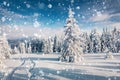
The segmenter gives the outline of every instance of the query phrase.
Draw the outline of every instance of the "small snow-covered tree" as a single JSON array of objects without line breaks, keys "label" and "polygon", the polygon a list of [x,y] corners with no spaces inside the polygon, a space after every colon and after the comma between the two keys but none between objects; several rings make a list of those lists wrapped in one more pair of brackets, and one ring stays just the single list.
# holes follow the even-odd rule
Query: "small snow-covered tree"
[{"label": "small snow-covered tree", "polygon": [[55,36],[54,39],[53,50],[53,52],[57,52],[57,36]]},{"label": "small snow-covered tree", "polygon": [[101,36],[101,40],[100,38],[101,42],[101,52],[106,52],[107,44],[106,46],[107,40],[107,29],[105,30],[104,28]]},{"label": "small snow-covered tree", "polygon": [[27,49],[28,54],[29,53],[32,53],[32,49],[31,44],[30,42],[29,45]]},{"label": "small snow-covered tree", "polygon": [[65,27],[65,33],[63,46],[62,55],[60,58],[61,61],[74,62],[78,62],[82,60],[83,58],[82,59],[83,50],[81,44],[82,44],[80,36],[80,30],[78,24],[77,26],[77,22],[75,18],[74,17],[74,13],[70,7],[69,10],[69,17],[66,21],[67,23]]},{"label": "small snow-covered tree", "polygon": [[111,52],[118,53],[120,49],[120,29],[114,28],[112,32],[111,31],[112,35],[111,42],[112,46],[111,50],[113,51]]},{"label": "small snow-covered tree", "polygon": [[15,46],[13,52],[14,50],[15,55],[16,54],[20,53],[18,48]]},{"label": "small snow-covered tree", "polygon": [[11,53],[12,53],[12,51],[5,36],[3,35],[4,36],[0,36],[0,55],[2,55],[2,57],[7,58],[9,58]]},{"label": "small snow-covered tree", "polygon": [[51,38],[50,37],[47,39],[46,40],[44,43],[44,53],[46,54],[54,52],[53,51],[53,42]]},{"label": "small snow-covered tree", "polygon": [[48,41],[48,53],[53,53],[53,43],[52,38],[49,38]]},{"label": "small snow-covered tree", "polygon": [[89,43],[93,44],[90,46],[92,47],[91,52],[96,53],[100,52],[100,39],[99,34],[98,34],[96,29],[95,29],[93,30],[92,31],[90,35],[90,40],[91,42]]},{"label": "small snow-covered tree", "polygon": [[20,53],[25,53],[26,51],[25,47],[25,43],[21,42],[19,45]]},{"label": "small snow-covered tree", "polygon": [[48,41],[44,39],[43,51],[44,54],[47,54],[48,52]]}]

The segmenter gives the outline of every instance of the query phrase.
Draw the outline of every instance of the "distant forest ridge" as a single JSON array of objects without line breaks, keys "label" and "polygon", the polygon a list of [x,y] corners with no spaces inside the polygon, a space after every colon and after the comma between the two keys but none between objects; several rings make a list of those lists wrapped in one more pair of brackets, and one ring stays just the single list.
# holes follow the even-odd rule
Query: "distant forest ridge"
[{"label": "distant forest ridge", "polygon": [[[116,28],[109,30],[106,28],[104,29],[103,29],[102,33],[98,33],[96,29],[90,30],[92,31],[88,33],[86,32],[80,33],[80,37],[82,38],[84,42],[83,41],[84,45],[82,46],[83,48],[83,52],[86,53],[102,53],[111,52],[116,53],[120,52],[120,30]],[[38,53],[42,52],[46,53],[61,52],[63,45],[63,41],[64,37],[63,35],[59,36],[55,35],[56,36],[44,38],[32,37],[28,38],[14,39],[9,39],[8,41],[12,49],[16,48],[14,47],[18,48],[19,51],[20,47],[21,42],[22,43],[27,53],[27,50],[30,46],[31,48],[31,53]]]}]

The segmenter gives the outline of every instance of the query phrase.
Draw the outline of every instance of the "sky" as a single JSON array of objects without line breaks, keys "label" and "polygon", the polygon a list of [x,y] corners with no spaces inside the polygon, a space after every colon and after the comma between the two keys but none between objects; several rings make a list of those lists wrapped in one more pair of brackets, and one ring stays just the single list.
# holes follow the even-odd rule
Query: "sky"
[{"label": "sky", "polygon": [[108,28],[115,27],[119,27],[120,25],[120,0],[0,0],[0,26],[2,26],[7,27],[5,26],[14,27],[16,30],[16,27],[21,27],[30,29],[31,28],[46,28],[57,29],[62,28],[64,27],[66,23],[66,19],[68,18],[68,11],[69,5],[75,13],[75,17],[78,22],[78,26],[79,25],[81,29],[86,30],[97,28],[97,29],[101,29],[105,27],[110,27]]}]

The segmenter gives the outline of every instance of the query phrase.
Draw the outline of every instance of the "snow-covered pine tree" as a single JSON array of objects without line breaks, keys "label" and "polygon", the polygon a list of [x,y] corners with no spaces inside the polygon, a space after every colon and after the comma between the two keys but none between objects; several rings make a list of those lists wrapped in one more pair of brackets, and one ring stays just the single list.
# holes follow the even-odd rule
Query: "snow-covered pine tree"
[{"label": "snow-covered pine tree", "polygon": [[120,34],[119,30],[116,29],[118,28],[113,28],[115,29],[111,32],[112,34],[112,41],[111,39],[112,43],[112,52],[117,53],[119,52],[119,47],[120,43],[119,45]]},{"label": "snow-covered pine tree", "polygon": [[20,53],[26,53],[25,44],[26,43],[21,42],[19,45]]},{"label": "snow-covered pine tree", "polygon": [[27,50],[28,53],[32,53],[32,50],[31,43],[29,43]]},{"label": "snow-covered pine tree", "polygon": [[96,29],[92,30],[92,31],[90,35],[90,39],[92,44],[91,47],[92,45],[92,49],[91,49],[93,53],[97,53],[100,52],[100,47],[101,49],[100,44],[100,39],[99,34],[98,34]]},{"label": "snow-covered pine tree", "polygon": [[106,45],[107,41],[106,43],[107,33],[107,29],[105,30],[104,28],[101,36],[101,40],[100,38],[101,42],[101,52],[106,52],[106,48],[107,46]]},{"label": "snow-covered pine tree", "polygon": [[48,38],[43,40],[42,45],[42,50],[43,54],[46,54],[53,53],[53,41],[51,37]]},{"label": "snow-covered pine tree", "polygon": [[0,56],[2,56],[4,58],[9,58],[11,53],[12,53],[12,51],[9,45],[5,35],[1,35],[3,36],[0,36]]},{"label": "snow-covered pine tree", "polygon": [[74,17],[74,13],[70,7],[69,10],[69,17],[66,21],[67,25],[66,23],[65,29],[65,33],[63,46],[62,55],[60,58],[60,61],[74,62],[78,62],[82,60],[83,59],[82,54],[83,54],[82,43],[80,36],[80,30],[78,24],[77,26],[77,22],[75,18]]},{"label": "snow-covered pine tree", "polygon": [[17,54],[20,53],[18,48],[15,46],[13,52],[15,53],[13,54]]},{"label": "snow-covered pine tree", "polygon": [[53,52],[57,52],[57,36],[55,36],[54,39],[53,50]]},{"label": "snow-covered pine tree", "polygon": [[53,42],[51,37],[50,36],[47,40],[47,47],[46,45],[47,49],[47,55],[49,53],[53,53]]},{"label": "snow-covered pine tree", "polygon": [[45,38],[44,40],[44,43],[43,48],[44,46],[43,51],[43,53],[46,54],[48,54],[48,42]]}]

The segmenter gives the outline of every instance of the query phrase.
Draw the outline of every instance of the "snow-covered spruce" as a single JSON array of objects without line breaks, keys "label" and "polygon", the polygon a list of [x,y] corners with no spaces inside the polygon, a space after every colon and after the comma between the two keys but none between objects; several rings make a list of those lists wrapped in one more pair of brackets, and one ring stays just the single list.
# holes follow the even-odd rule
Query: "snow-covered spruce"
[{"label": "snow-covered spruce", "polygon": [[11,49],[8,44],[8,42],[5,36],[3,35],[1,36],[0,37],[0,71],[3,70],[4,70],[5,66],[3,62],[5,59],[9,58],[11,53],[12,53]]},{"label": "snow-covered spruce", "polygon": [[0,56],[5,59],[10,57],[10,55],[12,52],[12,51],[5,36],[3,35],[4,36],[0,36]]},{"label": "snow-covered spruce", "polygon": [[26,43],[23,42],[19,43],[20,54],[21,53],[26,53],[25,44]]},{"label": "snow-covered spruce", "polygon": [[77,26],[77,22],[75,18],[74,17],[74,13],[70,7],[69,10],[69,18],[65,21],[67,21],[67,23],[65,27],[65,31],[64,42],[63,46],[62,55],[60,58],[60,61],[75,62],[79,62],[83,59],[82,54],[83,54],[82,43],[80,36],[80,30],[78,24]]},{"label": "snow-covered spruce", "polygon": [[20,53],[19,49],[15,46],[13,50],[13,54],[16,54]]}]

